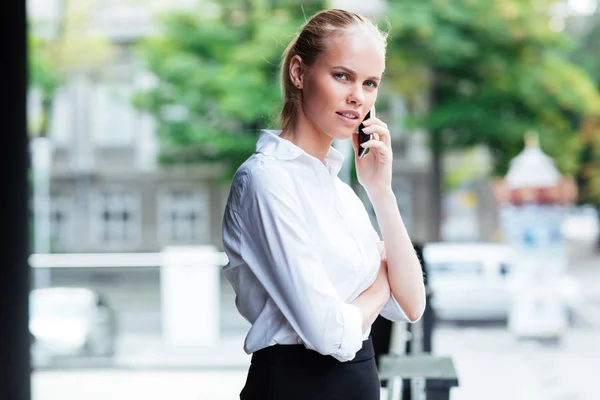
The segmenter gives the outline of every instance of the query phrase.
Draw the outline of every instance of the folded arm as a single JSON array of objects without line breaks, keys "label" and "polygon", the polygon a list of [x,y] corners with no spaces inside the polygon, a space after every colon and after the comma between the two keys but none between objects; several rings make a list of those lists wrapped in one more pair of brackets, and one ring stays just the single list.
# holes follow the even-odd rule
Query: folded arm
[{"label": "folded arm", "polygon": [[399,212],[395,196],[391,190],[371,196],[371,201],[374,207],[377,218],[384,242],[384,251],[383,255],[387,263],[388,275],[392,297],[386,307],[384,313],[393,313],[399,316],[402,312],[408,321],[415,322],[419,320],[423,314],[425,307],[425,289],[422,268]]}]

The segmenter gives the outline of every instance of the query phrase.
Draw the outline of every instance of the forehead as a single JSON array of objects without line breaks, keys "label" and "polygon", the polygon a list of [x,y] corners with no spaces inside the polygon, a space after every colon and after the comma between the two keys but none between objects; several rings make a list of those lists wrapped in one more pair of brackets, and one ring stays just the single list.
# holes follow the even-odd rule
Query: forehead
[{"label": "forehead", "polygon": [[382,43],[370,34],[359,29],[347,33],[326,39],[326,51],[319,58],[317,63],[327,67],[342,66],[353,70],[360,76],[375,76],[380,77],[383,73],[385,69],[385,52]]}]

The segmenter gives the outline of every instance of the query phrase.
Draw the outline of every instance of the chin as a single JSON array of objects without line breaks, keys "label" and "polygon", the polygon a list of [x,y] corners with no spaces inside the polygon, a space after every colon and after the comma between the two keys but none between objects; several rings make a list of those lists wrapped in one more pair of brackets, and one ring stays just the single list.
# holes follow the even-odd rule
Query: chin
[{"label": "chin", "polygon": [[331,130],[330,136],[334,139],[343,140],[353,137],[352,136],[355,131],[356,133],[356,129],[349,128],[343,129],[337,128],[339,129]]}]

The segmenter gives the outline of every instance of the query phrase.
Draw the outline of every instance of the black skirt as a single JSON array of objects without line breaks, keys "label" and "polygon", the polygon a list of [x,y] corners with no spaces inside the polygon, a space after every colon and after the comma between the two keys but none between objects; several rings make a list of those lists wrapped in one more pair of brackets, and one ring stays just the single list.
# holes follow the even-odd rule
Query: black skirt
[{"label": "black skirt", "polygon": [[354,359],[347,362],[341,362],[330,356],[324,356],[301,345],[276,345],[260,350],[253,354],[245,386],[240,394],[240,400],[380,400],[380,385],[372,340],[363,341],[363,346]]}]

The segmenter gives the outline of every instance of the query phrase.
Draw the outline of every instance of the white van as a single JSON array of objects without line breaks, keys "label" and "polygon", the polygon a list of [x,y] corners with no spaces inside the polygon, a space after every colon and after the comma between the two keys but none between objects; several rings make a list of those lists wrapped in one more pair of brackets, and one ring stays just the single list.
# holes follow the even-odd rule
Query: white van
[{"label": "white van", "polygon": [[431,301],[436,317],[441,320],[507,320],[508,314],[510,297],[509,284],[509,277],[513,252],[508,245],[499,243],[461,242],[441,242],[426,244],[423,249],[423,256],[426,266],[428,282],[433,294]]}]

